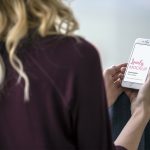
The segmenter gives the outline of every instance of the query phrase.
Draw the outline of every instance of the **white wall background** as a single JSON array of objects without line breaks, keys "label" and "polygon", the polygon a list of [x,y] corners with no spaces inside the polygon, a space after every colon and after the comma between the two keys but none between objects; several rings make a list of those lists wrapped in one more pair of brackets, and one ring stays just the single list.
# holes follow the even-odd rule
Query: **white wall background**
[{"label": "white wall background", "polygon": [[80,29],[78,33],[83,36],[90,41],[95,44],[100,52],[103,66],[105,68],[114,64],[122,63],[127,61],[132,48],[132,45],[135,39],[139,37],[150,38],[150,0],[75,0],[70,4],[75,13],[76,18],[77,18],[80,24]]}]

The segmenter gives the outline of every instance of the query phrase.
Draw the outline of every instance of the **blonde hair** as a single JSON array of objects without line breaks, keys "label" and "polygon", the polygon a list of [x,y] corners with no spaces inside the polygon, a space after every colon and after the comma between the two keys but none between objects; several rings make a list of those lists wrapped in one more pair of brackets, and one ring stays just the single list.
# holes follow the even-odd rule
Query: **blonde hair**
[{"label": "blonde hair", "polygon": [[[24,98],[26,101],[29,100],[29,79],[26,73],[25,73],[23,65],[20,59],[17,57],[16,52],[17,47],[20,41],[28,34],[31,29],[36,29],[38,34],[43,37],[44,37],[51,34],[60,34],[71,35],[77,28],[78,30],[78,24],[75,18],[74,17],[73,12],[61,1],[63,0],[1,0],[0,9],[0,41],[4,41],[9,58],[10,63],[15,70],[16,70],[19,75],[18,82],[22,78],[23,78],[25,83],[24,92]],[[2,59],[0,59],[0,64],[4,67],[0,67],[2,71],[0,73],[0,84],[2,84],[2,80],[4,83],[5,69],[4,64]]]}]

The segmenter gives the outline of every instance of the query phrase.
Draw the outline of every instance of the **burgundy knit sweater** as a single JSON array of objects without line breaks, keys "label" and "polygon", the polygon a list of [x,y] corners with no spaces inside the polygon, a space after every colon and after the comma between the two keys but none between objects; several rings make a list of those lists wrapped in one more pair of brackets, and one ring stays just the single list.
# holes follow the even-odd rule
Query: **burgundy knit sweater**
[{"label": "burgundy knit sweater", "polygon": [[97,50],[89,43],[81,37],[79,41],[72,37],[56,36],[48,36],[44,38],[27,39],[22,42],[17,49],[17,54],[21,60],[24,66],[24,69],[30,80],[30,100],[28,103],[24,102],[24,81],[22,80],[20,84],[17,84],[18,75],[11,66],[6,53],[4,44],[1,43],[1,47],[0,50],[6,66],[6,76],[4,88],[1,90],[0,97],[0,150],[112,150],[116,149],[125,150],[121,147],[114,147],[112,141],[106,102],[106,98],[102,74],[102,70],[100,64],[100,59]]}]

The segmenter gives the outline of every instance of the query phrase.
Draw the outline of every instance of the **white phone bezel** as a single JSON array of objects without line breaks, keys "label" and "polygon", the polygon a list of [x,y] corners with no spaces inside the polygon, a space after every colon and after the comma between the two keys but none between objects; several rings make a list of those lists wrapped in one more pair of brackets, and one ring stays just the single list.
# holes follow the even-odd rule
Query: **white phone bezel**
[{"label": "white phone bezel", "polygon": [[[130,60],[134,51],[134,48],[136,44],[147,45],[149,45],[150,47],[150,39],[139,38],[137,39],[136,39],[133,45],[132,51],[129,58],[128,62],[130,62]],[[132,82],[126,81],[125,82],[123,78],[121,85],[123,87],[134,89],[138,89],[136,90],[140,89],[140,88],[143,84]],[[128,68],[128,64],[127,66],[127,70],[126,68],[125,75],[124,75],[125,77]]]}]

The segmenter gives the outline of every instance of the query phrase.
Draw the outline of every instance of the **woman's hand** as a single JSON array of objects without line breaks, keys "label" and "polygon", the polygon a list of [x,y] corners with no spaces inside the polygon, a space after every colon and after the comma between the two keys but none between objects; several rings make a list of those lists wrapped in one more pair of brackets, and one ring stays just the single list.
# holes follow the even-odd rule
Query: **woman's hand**
[{"label": "woman's hand", "polygon": [[130,100],[131,104],[131,114],[132,114],[138,110],[139,109],[141,109],[141,113],[142,112],[145,114],[149,114],[150,116],[150,73],[146,81],[142,87],[141,87],[139,91],[138,90],[130,89],[124,89],[125,94],[126,93]]},{"label": "woman's hand", "polygon": [[137,150],[142,136],[145,128],[150,119],[150,73],[146,81],[139,91],[135,90],[128,89],[124,89],[126,93],[129,97],[131,102],[131,107],[132,115],[131,117],[123,129],[118,137],[115,142],[116,145],[120,145],[124,147],[129,150]]},{"label": "woman's hand", "polygon": [[138,110],[140,109],[142,114],[143,113],[145,114],[143,115],[148,115],[149,119],[150,117],[150,73],[145,83],[144,84],[137,93],[137,91],[131,91],[129,92],[128,90],[127,95],[129,96],[131,103],[131,108],[132,114]]},{"label": "woman's hand", "polygon": [[121,86],[121,82],[123,78],[123,75],[125,71],[125,69],[127,65],[125,62],[124,64],[116,65],[118,66],[113,66],[105,70],[104,71],[103,76],[104,74],[104,78],[105,86],[106,90],[108,107],[112,106],[117,99],[119,95],[123,92],[123,88]]},{"label": "woman's hand", "polygon": [[120,145],[124,147],[129,150],[137,150],[142,136],[145,128],[150,119],[150,75],[149,75],[146,81],[139,91],[134,91],[130,90],[130,93],[128,90],[127,94],[129,94],[131,102],[132,110],[132,115],[131,117],[123,129],[118,137],[115,142],[116,145]]}]

